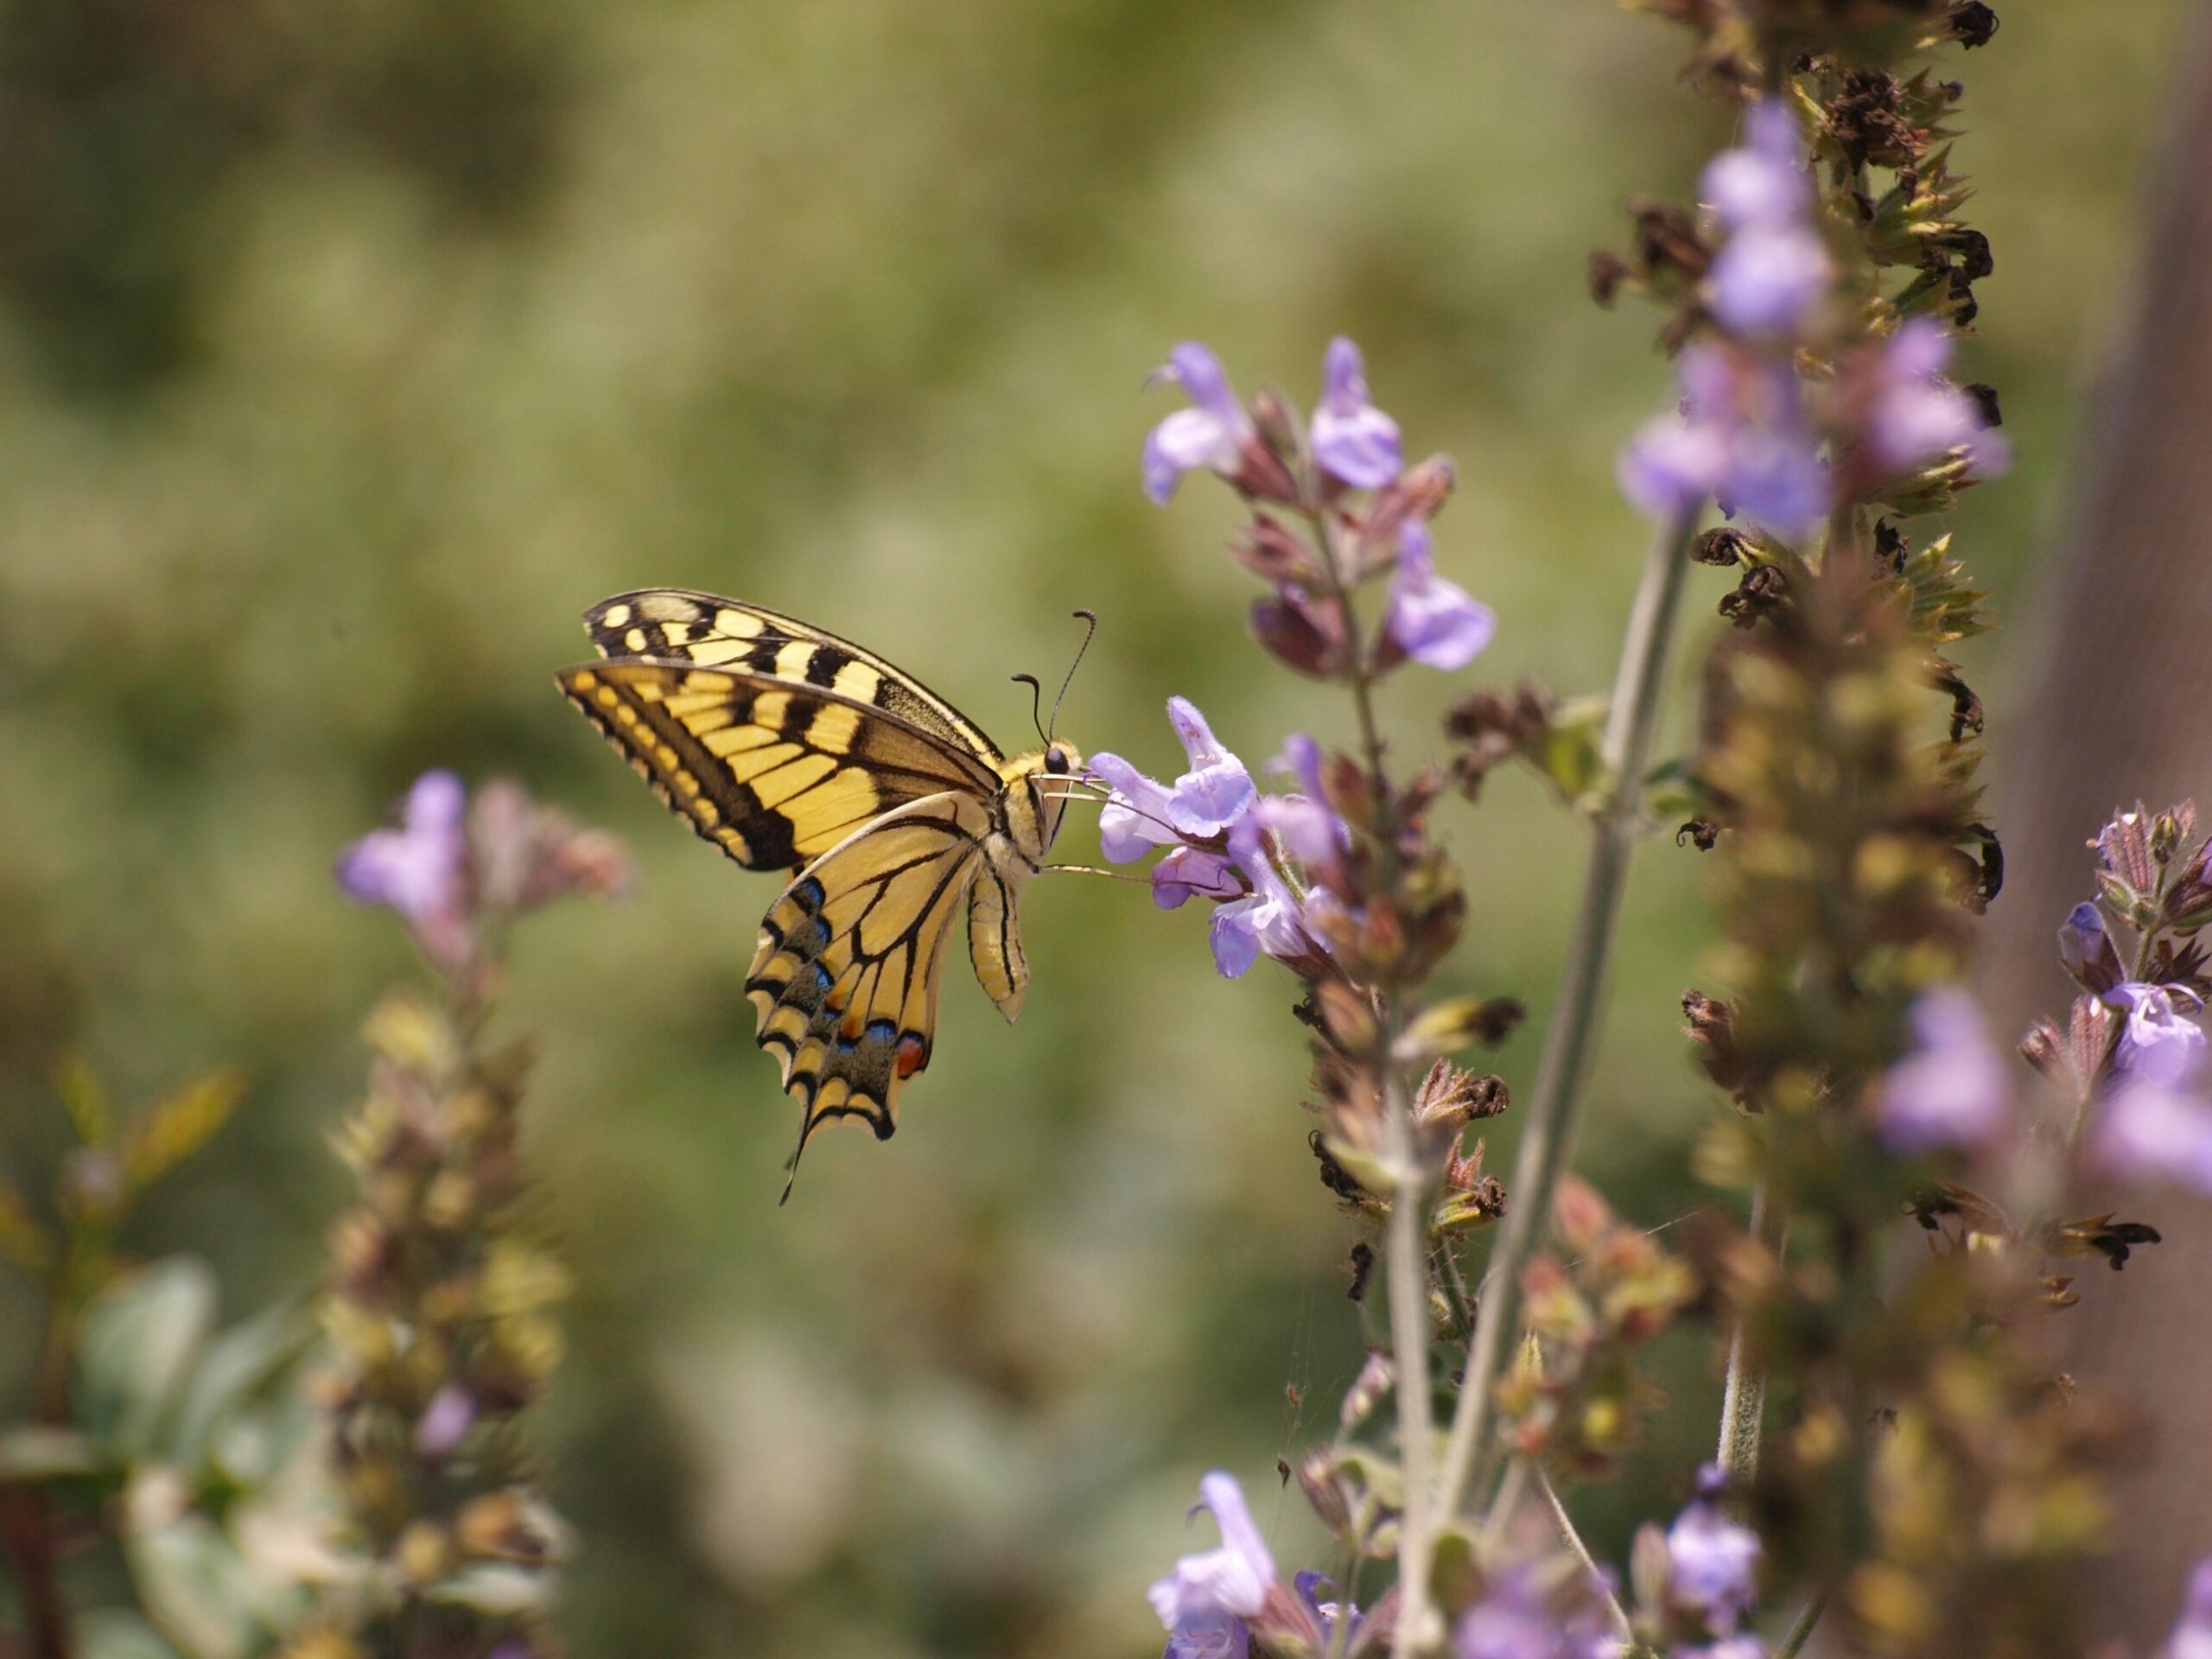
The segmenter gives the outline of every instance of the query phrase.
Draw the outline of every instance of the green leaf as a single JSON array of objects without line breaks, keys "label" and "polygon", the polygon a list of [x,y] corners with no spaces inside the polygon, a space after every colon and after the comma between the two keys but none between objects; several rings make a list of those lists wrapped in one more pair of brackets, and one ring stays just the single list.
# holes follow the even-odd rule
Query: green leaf
[{"label": "green leaf", "polygon": [[194,1659],[245,1659],[262,1644],[262,1631],[255,1611],[255,1587],[247,1564],[226,1535],[211,1520],[184,1508],[183,1482],[173,1471],[155,1468],[134,1477],[125,1500],[124,1551],[143,1605],[166,1636]]},{"label": "green leaf", "polygon": [[179,1256],[165,1259],[129,1274],[109,1286],[88,1303],[80,1323],[79,1383],[79,1426],[105,1441],[124,1460],[140,1460],[152,1454],[164,1421],[213,1323],[217,1294],[213,1270],[200,1259]]},{"label": "green leaf", "polygon": [[54,1084],[80,1143],[86,1147],[104,1148],[112,1144],[114,1131],[113,1114],[104,1087],[88,1066],[79,1057],[66,1059],[56,1071]]},{"label": "green leaf", "polygon": [[82,1659],[179,1659],[175,1651],[143,1618],[135,1612],[120,1610],[99,1610],[81,1615],[74,1624],[75,1650]]},{"label": "green leaf", "polygon": [[0,1181],[0,1255],[28,1271],[40,1274],[51,1265],[56,1255],[52,1242],[31,1214],[29,1207],[16,1189]]},{"label": "green leaf", "polygon": [[244,1406],[275,1376],[305,1351],[315,1333],[297,1300],[289,1299],[274,1305],[206,1342],[184,1381],[167,1448],[170,1456],[185,1467],[195,1469],[207,1459],[223,1421]]},{"label": "green leaf", "polygon": [[1605,780],[1598,750],[1606,715],[1607,699],[1600,696],[1577,699],[1562,705],[1554,715],[1529,758],[1568,805],[1580,807]]},{"label": "green leaf", "polygon": [[157,1103],[129,1130],[122,1149],[126,1185],[134,1194],[143,1190],[197,1152],[229,1119],[244,1096],[244,1079],[238,1071],[224,1068],[194,1080]]},{"label": "green leaf", "polygon": [[86,1437],[70,1429],[39,1425],[22,1425],[0,1432],[0,1479],[31,1482],[96,1473],[108,1465],[98,1446]]}]

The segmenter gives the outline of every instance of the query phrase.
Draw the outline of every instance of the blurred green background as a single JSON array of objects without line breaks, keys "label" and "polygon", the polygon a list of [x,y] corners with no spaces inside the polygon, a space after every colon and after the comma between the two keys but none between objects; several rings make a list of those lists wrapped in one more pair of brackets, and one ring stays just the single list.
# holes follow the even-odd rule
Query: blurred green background
[{"label": "blurred green background", "polygon": [[[563,1618],[578,1652],[822,1656],[1139,1654],[1159,1641],[1141,1590],[1190,1539],[1179,1520],[1205,1467],[1237,1471],[1289,1566],[1315,1535],[1272,1465],[1327,1429],[1363,1346],[1341,1264],[1353,1234],[1313,1178],[1286,978],[1216,979],[1201,923],[1107,882],[1045,882],[1027,907],[1035,988],[1011,1032],[955,966],[937,1058],[890,1145],[827,1136],[789,1208],[774,1206],[792,1124],[738,989],[771,880],[737,873],[666,816],[551,690],[588,601],[640,583],[696,584],[798,612],[892,654],[1012,741],[1027,734],[1018,668],[1056,676],[1087,604],[1104,622],[1065,721],[1077,742],[1171,766],[1163,697],[1184,691],[1255,762],[1294,727],[1342,734],[1335,701],[1267,667],[1243,635],[1247,582],[1217,551],[1233,503],[1202,480],[1162,513],[1139,494],[1136,448],[1173,398],[1141,388],[1173,340],[1210,340],[1239,377],[1310,401],[1327,336],[1351,332],[1414,452],[1454,454],[1463,490],[1439,527],[1440,562],[1503,618],[1478,677],[1592,690],[1607,678],[1643,538],[1609,483],[1613,449],[1665,392],[1649,314],[1596,310],[1580,274],[1631,192],[1684,193],[1728,118],[1677,82],[1678,35],[1593,0],[1160,5],[1157,0],[565,3],[494,0],[16,0],[0,22],[0,1159],[32,1184],[61,1138],[51,1069],[80,1052],[130,1096],[225,1059],[255,1078],[245,1115],[139,1224],[135,1247],[211,1253],[235,1311],[313,1282],[342,1179],[322,1136],[360,1076],[355,1027],[381,984],[413,969],[398,928],[335,897],[328,861],[426,766],[505,772],[632,838],[645,874],[638,899],[533,923],[505,1020],[542,1039],[531,1145],[548,1217],[580,1274],[569,1358],[537,1425],[558,1501],[586,1540]],[[2088,368],[2126,283],[2138,188],[2177,4],[2008,7],[1997,44],[1967,59],[1969,170],[1998,261],[1965,370],[2000,387],[2020,470],[1965,503],[1960,547],[2014,613],[2081,418]],[[1684,1147],[1713,1103],[1682,1057],[1675,1001],[1706,936],[1694,855],[1659,842],[1638,866],[1582,1162],[1632,1217],[1658,1225],[1694,1202]],[[1573,898],[1580,840],[1531,782],[1509,776],[1446,819],[1473,898],[1456,982],[1544,1008]],[[1688,1339],[1666,1357],[1679,1408],[1624,1484],[1584,1505],[1606,1548],[1675,1495],[1709,1435],[1712,1359]],[[1451,684],[1408,671],[1389,695],[1401,753],[1428,753]],[[2018,633],[1969,653],[1999,744]],[[1497,1061],[1525,1090],[1537,1021]],[[1061,855],[1094,851],[1079,815]]]}]

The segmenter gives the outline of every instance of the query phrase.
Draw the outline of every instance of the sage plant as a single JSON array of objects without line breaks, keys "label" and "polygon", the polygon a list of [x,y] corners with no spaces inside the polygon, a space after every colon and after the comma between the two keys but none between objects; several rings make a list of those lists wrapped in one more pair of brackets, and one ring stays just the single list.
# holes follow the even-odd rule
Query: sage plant
[{"label": "sage plant", "polygon": [[[1980,803],[1981,704],[1949,652],[1988,621],[1941,515],[2010,463],[1993,389],[1953,378],[1993,257],[1953,163],[1965,92],[1935,61],[1995,35],[1988,6],[1917,0],[1647,1],[1694,35],[1688,79],[1737,111],[1739,137],[1702,172],[1694,203],[1632,202],[1630,248],[1592,257],[1596,296],[1653,302],[1677,399],[1624,444],[1617,482],[1655,527],[1612,692],[1600,720],[1536,684],[1471,691],[1448,721],[1452,760],[1414,763],[1379,724],[1374,687],[1408,664],[1456,674],[1506,625],[1446,577],[1437,522],[1455,477],[1441,457],[1410,467],[1349,343],[1332,343],[1311,419],[1272,391],[1243,401],[1205,347],[1179,346],[1159,376],[1188,397],[1144,444],[1143,485],[1162,504],[1193,471],[1217,475],[1250,510],[1229,551],[1262,582],[1250,632],[1277,664],[1344,689],[1348,741],[1290,735],[1276,764],[1293,788],[1267,793],[1187,702],[1170,705],[1190,768],[1167,784],[1110,753],[1093,759],[1109,858],[1144,857],[1162,908],[1207,902],[1217,965],[1234,976],[1269,957],[1300,982],[1324,1184],[1380,1234],[1390,1334],[1344,1402],[1338,1435],[1294,1470],[1339,1554],[1287,1579],[1227,1475],[1199,1484],[1222,1545],[1186,1555],[1151,1592],[1173,1656],[1435,1654],[1522,1659],[1639,1649],[1732,1659],[1794,1654],[1822,1621],[1854,1652],[2075,1654],[2065,1568],[2096,1544],[2104,1514],[2094,1469],[2113,1415],[2051,1371],[2044,1327],[2089,1288],[2053,1268],[2069,1255],[2122,1265],[2160,1235],[2148,1222],[2068,1215],[2067,1191],[2084,1165],[2212,1185],[2197,932],[2212,917],[2212,877],[2189,809],[2120,814],[2099,841],[2098,894],[2068,918],[2060,945],[2083,997],[2026,1041],[2040,1095],[1964,990],[1976,919],[2002,888],[2001,848]],[[1725,1096],[1695,1163],[1751,1219],[1702,1216],[1679,1261],[1567,1173],[1630,849],[1654,828],[1706,856],[1721,938],[1683,997],[1692,1052]],[[1509,763],[1535,766],[1590,825],[1586,884],[1510,1176],[1501,1186],[1467,1135],[1509,1092],[1459,1060],[1519,1014],[1510,998],[1430,1002],[1424,987],[1457,942],[1466,897],[1436,826],[1440,798]],[[1581,1545],[1560,1489],[1617,1471],[1657,1395],[1637,1375],[1637,1350],[1675,1319],[1707,1319],[1727,1373],[1714,1461],[1680,1477],[1684,1508],[1644,1530],[1624,1578]],[[1699,567],[1729,569],[1691,754],[1654,763],[1656,712],[1688,585]],[[1788,1432],[1765,1435],[1765,1395],[1788,1387]],[[2202,1621],[2198,1586],[2176,1642]]]}]

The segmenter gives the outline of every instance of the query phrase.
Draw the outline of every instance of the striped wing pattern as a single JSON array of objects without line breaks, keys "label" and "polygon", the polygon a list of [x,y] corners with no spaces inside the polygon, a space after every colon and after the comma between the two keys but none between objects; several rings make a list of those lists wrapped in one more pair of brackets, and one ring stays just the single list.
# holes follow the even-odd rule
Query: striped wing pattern
[{"label": "striped wing pattern", "polygon": [[990,738],[946,701],[902,671],[857,645],[807,623],[743,602],[685,589],[645,589],[614,596],[594,606],[586,614],[586,626],[594,647],[607,657],[650,657],[739,670],[798,684],[827,687],[940,739],[994,768],[1004,757]]},{"label": "striped wing pattern", "polygon": [[1001,786],[996,773],[942,739],[834,689],[675,661],[618,658],[566,670],[558,678],[563,692],[630,760],[667,805],[739,863],[753,869],[792,869],[833,847],[869,820],[904,803],[950,790],[988,797]]},{"label": "striped wing pattern", "polygon": [[955,920],[984,861],[982,842],[990,823],[984,804],[965,793],[946,792],[899,806],[817,859],[779,896],[764,918],[746,990],[758,1014],[758,1041],[780,1058],[785,1087],[804,1107],[799,1149],[819,1123],[834,1117],[861,1117],[883,1139],[893,1132],[896,1099],[904,1082],[927,1066],[933,1042],[942,963]]}]

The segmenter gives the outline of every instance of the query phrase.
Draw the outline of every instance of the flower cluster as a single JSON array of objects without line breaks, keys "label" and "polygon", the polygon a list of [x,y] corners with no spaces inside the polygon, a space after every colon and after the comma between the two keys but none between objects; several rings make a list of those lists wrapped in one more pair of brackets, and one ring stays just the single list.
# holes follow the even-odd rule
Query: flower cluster
[{"label": "flower cluster", "polygon": [[532,802],[521,786],[504,779],[489,781],[471,799],[462,779],[449,771],[434,770],[419,776],[404,798],[398,826],[373,830],[340,851],[334,867],[340,890],[357,902],[396,910],[429,961],[468,995],[483,995],[505,929],[515,918],[570,894],[619,896],[633,880],[628,855],[609,834],[575,827],[557,810]]},{"label": "flower cluster", "polygon": [[[2185,801],[2155,815],[2141,806],[2115,814],[2096,837],[2098,897],[2076,906],[2058,930],[2059,957],[2081,989],[2063,1033],[2052,1021],[2037,1025],[2022,1050],[2075,1107],[2073,1135],[2106,1169],[2125,1177],[2170,1181],[2212,1194],[2212,1076],[2207,1076],[2208,1044],[2201,1017],[2211,986],[2200,937],[2212,917],[2212,841],[2196,839],[2195,804]],[[2133,944],[2124,962],[2117,931],[2133,933]]]},{"label": "flower cluster", "polygon": [[500,953],[509,921],[563,894],[616,893],[628,884],[628,861],[610,836],[577,828],[508,781],[487,784],[471,799],[458,777],[436,771],[413,786],[400,829],[375,831],[340,856],[337,879],[349,897],[395,908],[447,983],[445,998],[396,989],[374,1011],[365,1030],[374,1057],[366,1096],[340,1127],[337,1144],[360,1183],[360,1198],[330,1230],[334,1275],[321,1312],[335,1362],[322,1389],[353,1547],[371,1560],[379,1594],[359,1608],[362,1636],[411,1630],[429,1618],[448,1630],[442,1651],[518,1659],[550,1649],[542,1618],[564,1532],[541,1496],[512,1426],[558,1363],[563,1341],[550,1308],[566,1293],[566,1270],[524,1221],[524,1174],[516,1147],[527,1058],[520,1049],[484,1046],[482,1010],[500,980]]},{"label": "flower cluster", "polygon": [[1364,1655],[1386,1649],[1390,1633],[1389,1599],[1365,1614],[1345,1600],[1322,1597],[1335,1587],[1316,1572],[1300,1571],[1287,1586],[1279,1577],[1272,1553],[1252,1516],[1241,1487],[1232,1476],[1217,1471],[1203,1478],[1198,1509],[1211,1514],[1222,1535],[1219,1548],[1181,1556],[1170,1573],[1154,1582],[1147,1595],[1168,1636],[1165,1659],[1246,1659],[1255,1639],[1268,1650],[1285,1655]]},{"label": "flower cluster", "polygon": [[[1934,464],[1934,481],[1954,486],[1968,470],[1985,477],[2004,467],[2007,452],[1992,432],[1995,401],[1958,388],[1942,377],[1953,346],[1950,327],[1930,311],[1914,311],[1904,295],[1885,303],[1885,333],[1862,340],[1853,319],[1826,315],[1840,270],[1821,227],[1821,203],[1792,105],[1771,97],[1748,111],[1746,144],[1717,157],[1700,179],[1700,194],[1723,234],[1701,283],[1681,302],[1695,309],[1681,321],[1680,410],[1648,424],[1622,454],[1618,482],[1632,503],[1661,519],[1680,518],[1709,499],[1765,536],[1795,543],[1839,508],[1892,493]],[[1809,362],[1817,374],[1808,386],[1802,366]]]},{"label": "flower cluster", "polygon": [[1758,1599],[1765,1550],[1758,1535],[1730,1514],[1731,1479],[1718,1465],[1707,1465],[1697,1472],[1694,1497],[1665,1529],[1649,1525],[1638,1535],[1632,1558],[1631,1580],[1637,1593],[1636,1633],[1643,1646],[1675,1659],[1762,1659],[1764,1649],[1747,1624]]}]

